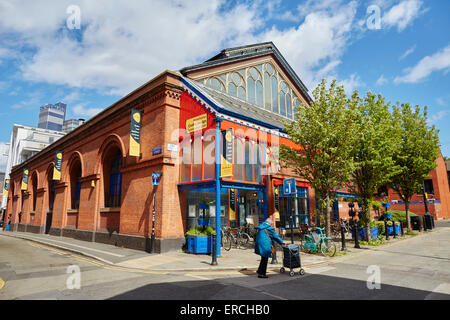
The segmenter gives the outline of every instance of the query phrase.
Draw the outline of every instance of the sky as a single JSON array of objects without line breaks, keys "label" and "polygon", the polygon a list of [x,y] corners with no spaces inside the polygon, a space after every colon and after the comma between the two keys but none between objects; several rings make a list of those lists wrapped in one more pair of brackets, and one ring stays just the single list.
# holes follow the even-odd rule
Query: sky
[{"label": "sky", "polygon": [[450,157],[450,14],[450,0],[365,0],[237,1],[207,0],[154,0],[150,1],[132,0],[67,0],[42,0],[38,1],[16,0],[0,0],[0,142],[9,142],[13,123],[37,126],[39,107],[48,103],[65,102],[68,106],[67,118],[81,118],[88,119],[165,70],[176,71],[184,67],[203,62],[225,48],[269,41],[273,42],[311,92],[323,77],[329,81],[335,78],[344,85],[347,93],[358,90],[362,96],[368,91],[382,94],[391,104],[408,102],[412,105],[428,106],[429,123],[440,130],[441,151],[444,156]]}]

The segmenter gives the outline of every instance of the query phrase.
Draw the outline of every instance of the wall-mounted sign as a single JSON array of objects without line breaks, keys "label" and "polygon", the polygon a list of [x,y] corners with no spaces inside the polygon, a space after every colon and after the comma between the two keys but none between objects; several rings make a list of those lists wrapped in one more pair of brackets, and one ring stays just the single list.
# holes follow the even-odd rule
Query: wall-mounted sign
[{"label": "wall-mounted sign", "polygon": [[152,155],[154,155],[152,156],[157,155],[162,153],[162,146],[156,146],[158,147],[154,147],[152,150]]},{"label": "wall-mounted sign", "polygon": [[228,177],[232,176],[233,172],[233,165],[232,167],[233,159],[233,148],[232,133],[232,129],[229,129],[222,131],[223,143],[222,142],[223,148],[221,156],[221,168],[220,177]]},{"label": "wall-mounted sign", "polygon": [[167,150],[173,152],[178,152],[178,145],[176,144],[167,144]]},{"label": "wall-mounted sign", "polygon": [[62,160],[63,153],[59,151],[56,151],[55,160],[55,162],[53,174],[53,180],[61,180],[61,176]]},{"label": "wall-mounted sign", "polygon": [[232,221],[236,220],[236,193],[235,189],[230,189],[230,208],[229,219]]},{"label": "wall-mounted sign", "polygon": [[140,156],[140,139],[141,129],[142,111],[141,111],[133,109],[131,111],[131,117],[130,138],[130,148],[129,152],[130,156]]},{"label": "wall-mounted sign", "polygon": [[27,190],[28,184],[28,180],[29,170],[26,168],[24,168],[23,171],[23,176],[22,181],[21,190]]},{"label": "wall-mounted sign", "polygon": [[290,178],[288,179],[284,179],[283,182],[283,193],[286,195],[296,194],[296,183],[294,178]]},{"label": "wall-mounted sign", "polygon": [[4,182],[3,195],[5,197],[9,196],[8,195],[9,189],[10,179],[6,179]]},{"label": "wall-mounted sign", "polygon": [[196,131],[201,130],[207,128],[207,115],[206,113],[199,116],[186,120],[186,131],[190,133]]}]

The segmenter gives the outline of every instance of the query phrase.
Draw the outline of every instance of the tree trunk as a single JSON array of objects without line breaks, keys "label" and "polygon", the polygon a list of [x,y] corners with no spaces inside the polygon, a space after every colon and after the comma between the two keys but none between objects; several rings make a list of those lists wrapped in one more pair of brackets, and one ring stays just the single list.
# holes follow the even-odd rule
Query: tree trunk
[{"label": "tree trunk", "polygon": [[411,228],[410,216],[409,209],[409,199],[405,201],[406,218],[407,222],[407,228],[408,232],[411,232],[412,231]]},{"label": "tree trunk", "polygon": [[327,195],[326,202],[326,212],[325,216],[326,224],[326,236],[329,237],[331,236],[331,223],[330,218],[331,220],[331,214],[330,199],[329,195]]}]

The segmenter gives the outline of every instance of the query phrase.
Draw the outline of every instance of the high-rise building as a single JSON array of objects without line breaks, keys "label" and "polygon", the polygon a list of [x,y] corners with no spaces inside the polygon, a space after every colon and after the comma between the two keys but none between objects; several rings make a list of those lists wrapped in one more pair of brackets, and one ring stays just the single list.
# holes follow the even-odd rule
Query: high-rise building
[{"label": "high-rise building", "polygon": [[64,121],[63,125],[62,130],[64,133],[68,133],[75,129],[84,123],[86,121],[83,119],[72,119]]},{"label": "high-rise building", "polygon": [[52,104],[48,104],[41,107],[40,110],[38,124],[38,128],[51,130],[58,131],[62,131],[65,119],[66,113],[66,109],[67,105],[60,102],[53,105]]}]

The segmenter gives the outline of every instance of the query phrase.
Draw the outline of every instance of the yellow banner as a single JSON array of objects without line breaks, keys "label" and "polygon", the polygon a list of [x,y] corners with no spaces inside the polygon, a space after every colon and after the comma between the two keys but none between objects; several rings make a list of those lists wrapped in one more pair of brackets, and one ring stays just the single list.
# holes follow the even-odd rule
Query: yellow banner
[{"label": "yellow banner", "polygon": [[28,169],[24,169],[23,174],[22,182],[21,186],[21,190],[27,190],[28,182],[28,176],[29,172]]},{"label": "yellow banner", "polygon": [[53,173],[53,180],[55,180],[60,181],[61,179],[62,158],[62,152],[57,151],[55,157],[55,163]]},{"label": "yellow banner", "polygon": [[232,163],[228,162],[222,155],[221,157],[221,166],[220,177],[227,177],[232,176],[233,172],[233,167]]},{"label": "yellow banner", "polygon": [[201,130],[207,128],[207,115],[205,112],[205,114],[186,120],[186,131],[190,133],[192,132]]}]

